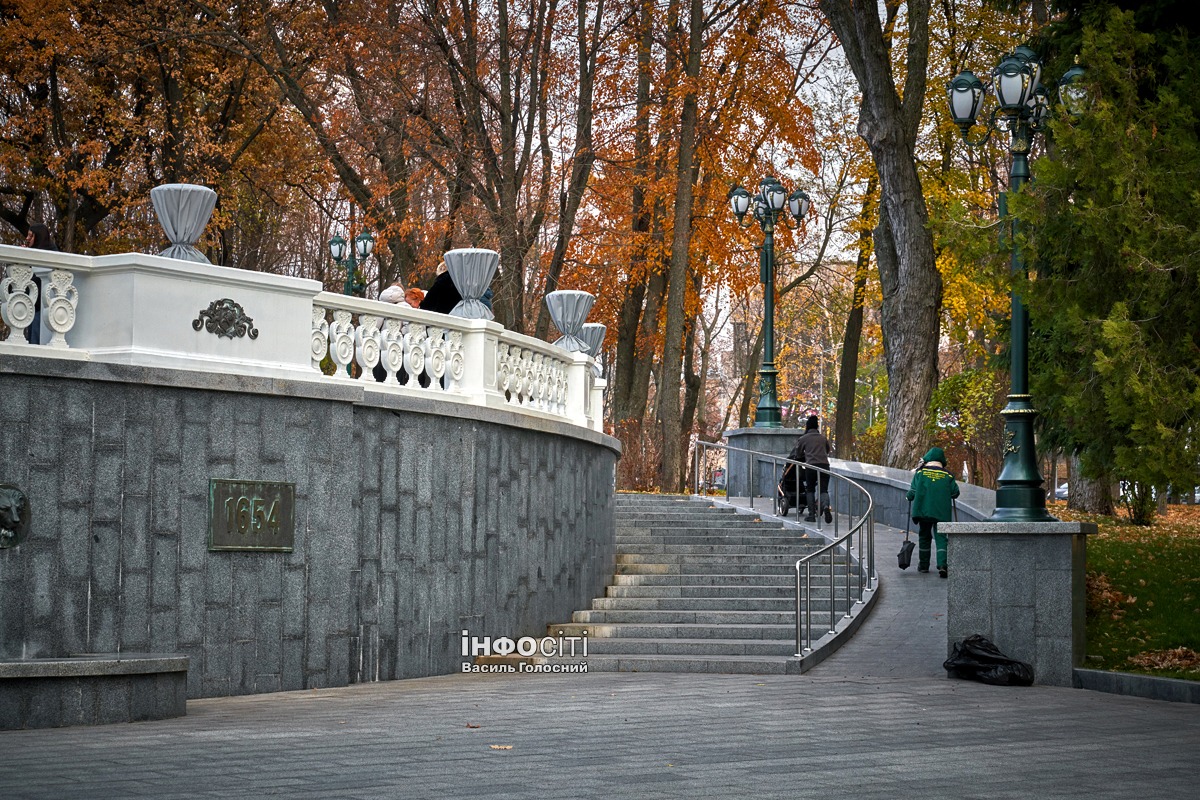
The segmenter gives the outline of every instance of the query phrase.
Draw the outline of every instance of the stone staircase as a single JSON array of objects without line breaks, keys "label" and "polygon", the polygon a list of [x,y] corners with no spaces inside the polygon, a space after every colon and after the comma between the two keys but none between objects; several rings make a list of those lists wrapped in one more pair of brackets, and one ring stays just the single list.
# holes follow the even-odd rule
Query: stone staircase
[{"label": "stone staircase", "polygon": [[[795,561],[827,544],[823,538],[794,524],[786,524],[714,505],[709,501],[678,496],[620,494],[616,496],[616,574],[604,597],[593,599],[592,609],[575,612],[571,622],[548,626],[548,636],[588,636],[588,657],[552,659],[558,663],[587,661],[588,671],[658,671],[775,674],[800,672],[800,663],[795,657]],[[813,614],[829,613],[829,576],[814,581]],[[834,571],[838,591],[837,610],[845,613],[845,564]]]}]

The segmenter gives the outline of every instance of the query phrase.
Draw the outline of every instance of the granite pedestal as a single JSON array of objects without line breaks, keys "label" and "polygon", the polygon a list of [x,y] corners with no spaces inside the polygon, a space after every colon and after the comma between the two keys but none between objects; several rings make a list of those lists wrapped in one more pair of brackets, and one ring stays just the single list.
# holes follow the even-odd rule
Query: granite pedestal
[{"label": "granite pedestal", "polygon": [[777,484],[783,467],[757,455],[774,455],[784,458],[790,453],[802,431],[794,428],[760,428],[753,427],[725,431],[729,447],[750,451],[754,454],[731,451],[728,456],[727,495],[731,497],[774,497]]},{"label": "granite pedestal", "polygon": [[113,654],[15,660],[0,660],[0,730],[88,725],[165,719],[186,715],[188,656],[181,654]]},{"label": "granite pedestal", "polygon": [[1073,669],[1081,664],[1085,653],[1085,581],[1086,535],[1097,532],[1092,523],[1013,523],[972,522],[968,523],[941,523],[938,528],[947,534],[949,575],[948,598],[948,654],[952,644],[978,633],[993,641],[1004,654],[1033,665],[1037,684],[1073,686]]}]

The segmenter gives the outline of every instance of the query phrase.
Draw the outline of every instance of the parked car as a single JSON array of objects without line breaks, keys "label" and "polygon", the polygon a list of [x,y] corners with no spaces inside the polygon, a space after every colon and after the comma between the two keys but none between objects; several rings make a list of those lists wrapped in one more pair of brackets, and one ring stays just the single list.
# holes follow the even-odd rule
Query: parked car
[{"label": "parked car", "polygon": [[1068,483],[1064,483],[1057,488],[1054,493],[1055,500],[1067,500],[1069,496],[1069,487]]}]

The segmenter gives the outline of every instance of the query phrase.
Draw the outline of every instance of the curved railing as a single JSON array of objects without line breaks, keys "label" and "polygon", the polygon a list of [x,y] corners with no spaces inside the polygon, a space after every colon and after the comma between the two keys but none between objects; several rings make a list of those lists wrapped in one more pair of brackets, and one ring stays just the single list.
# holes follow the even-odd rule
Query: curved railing
[{"label": "curved railing", "polygon": [[[775,478],[770,482],[776,491],[772,498],[756,494],[754,478],[744,482],[751,487],[749,497],[725,497],[728,504],[760,511],[764,500],[768,511],[785,517],[787,510],[780,503],[782,477],[788,465],[795,465],[788,480],[796,481],[794,496],[799,497],[802,469],[810,469],[830,476],[829,490],[832,518],[830,524],[818,513],[815,526],[830,540],[828,544],[796,560],[796,657],[813,652],[815,641],[837,632],[839,623],[853,618],[852,609],[863,604],[868,594],[877,588],[878,576],[875,567],[873,501],[869,492],[857,482],[824,468],[807,465],[792,459],[727,446],[719,443],[697,442],[693,466],[693,492],[697,495],[710,495],[728,484],[716,476],[728,476],[728,453],[735,453],[749,461],[751,473],[767,466]],[[827,565],[830,597],[828,626],[814,639],[813,591],[815,578],[823,579]],[[843,597],[838,597],[838,566],[844,567],[846,577]],[[844,613],[839,616],[837,599],[844,600]],[[822,531],[826,523],[833,527],[827,534]]]}]

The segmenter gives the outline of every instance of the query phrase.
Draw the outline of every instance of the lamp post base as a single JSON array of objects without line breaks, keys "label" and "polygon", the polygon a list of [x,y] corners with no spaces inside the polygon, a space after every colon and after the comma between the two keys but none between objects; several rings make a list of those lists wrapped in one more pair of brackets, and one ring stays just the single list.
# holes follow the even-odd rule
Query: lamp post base
[{"label": "lamp post base", "polygon": [[760,371],[759,388],[760,396],[756,407],[754,427],[759,428],[782,428],[781,415],[781,410],[777,399],[776,384],[777,371],[772,364],[765,364]]},{"label": "lamp post base", "polygon": [[1035,489],[1027,487],[1001,487],[996,494],[997,507],[987,521],[992,522],[1060,522],[1057,518],[1048,513],[1045,507],[1045,491],[1039,488]]},{"label": "lamp post base", "polygon": [[1034,432],[1034,421],[1037,415],[1028,393],[1009,394],[1008,404],[1001,414],[1005,421],[1005,461],[997,482],[996,508],[988,520],[994,522],[1058,522],[1046,510],[1046,495],[1037,462]]}]

